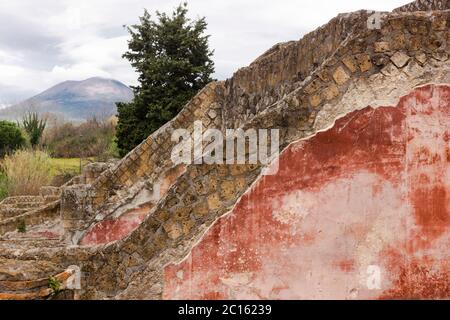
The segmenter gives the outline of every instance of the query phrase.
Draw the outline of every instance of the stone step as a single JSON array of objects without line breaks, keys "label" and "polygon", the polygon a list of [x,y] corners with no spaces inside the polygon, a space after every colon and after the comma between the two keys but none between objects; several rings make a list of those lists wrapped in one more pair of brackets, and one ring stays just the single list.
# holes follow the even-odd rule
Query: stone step
[{"label": "stone step", "polygon": [[30,250],[52,248],[52,249],[65,247],[66,245],[64,242],[58,239],[45,239],[40,239],[0,239],[0,257],[7,257],[14,256],[14,252],[21,251],[26,251]]},{"label": "stone step", "polygon": [[57,265],[49,261],[25,260],[21,260],[5,258],[0,258],[0,282],[7,281],[26,281],[32,279],[38,279],[47,278],[51,275],[57,274],[62,271]]},{"label": "stone step", "polygon": [[14,205],[18,203],[34,202],[38,202],[43,200],[44,199],[40,196],[14,196],[4,199],[1,203],[0,201],[0,206],[3,205]]},{"label": "stone step", "polygon": [[43,200],[41,199],[38,201],[20,202],[16,203],[13,205],[10,206],[13,208],[18,208],[33,209],[38,208],[44,204]]},{"label": "stone step", "polygon": [[48,195],[50,196],[45,196],[44,199],[44,203],[47,203],[45,204],[56,201],[60,199],[60,195]]},{"label": "stone step", "polygon": [[49,298],[62,290],[67,289],[67,283],[70,277],[75,274],[75,269],[67,269],[53,276],[49,273],[50,276],[46,277],[23,280],[0,280],[0,300],[36,300]]},{"label": "stone step", "polygon": [[52,196],[60,196],[61,192],[61,188],[57,187],[49,186],[44,186],[46,187],[41,187],[40,191],[40,195],[43,197]]},{"label": "stone step", "polygon": [[60,219],[56,219],[52,221],[47,221],[41,224],[34,225],[30,226],[25,226],[25,232],[19,232],[19,230],[10,231],[0,236],[1,241],[13,241],[11,240],[20,241],[29,241],[52,240],[59,240],[64,232]]},{"label": "stone step", "polygon": [[7,207],[4,207],[0,208],[0,221],[4,219],[6,219],[17,216],[24,213],[28,211],[28,209],[26,208],[19,208]]}]

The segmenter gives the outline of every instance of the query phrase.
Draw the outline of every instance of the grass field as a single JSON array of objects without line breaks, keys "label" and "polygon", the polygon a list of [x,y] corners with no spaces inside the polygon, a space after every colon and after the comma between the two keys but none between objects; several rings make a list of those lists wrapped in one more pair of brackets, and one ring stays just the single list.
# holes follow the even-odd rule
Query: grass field
[{"label": "grass field", "polygon": [[[76,174],[80,174],[80,158],[51,158],[50,160],[52,168],[50,173],[54,176],[61,174],[65,172],[70,172]],[[83,167],[86,164],[90,162],[90,159],[83,159],[82,162]]]}]

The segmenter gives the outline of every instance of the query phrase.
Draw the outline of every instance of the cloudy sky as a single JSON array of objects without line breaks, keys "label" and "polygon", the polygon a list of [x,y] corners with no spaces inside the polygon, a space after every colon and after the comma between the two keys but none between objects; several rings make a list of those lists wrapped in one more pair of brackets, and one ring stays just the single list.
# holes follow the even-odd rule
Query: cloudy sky
[{"label": "cloudy sky", "polygon": [[[136,24],[145,7],[151,12],[157,10],[170,12],[181,0],[0,0],[0,106],[18,102],[65,80],[80,80],[95,76],[114,78],[128,85],[136,84],[136,75],[127,61],[121,58],[127,47],[128,34],[122,25]],[[365,9],[387,11],[409,2],[411,0],[275,0],[271,1],[245,0],[189,0],[190,17],[206,16],[211,47],[215,49],[216,79],[226,79],[238,68],[246,65],[277,42],[299,39],[304,34],[317,28],[339,13]]]}]

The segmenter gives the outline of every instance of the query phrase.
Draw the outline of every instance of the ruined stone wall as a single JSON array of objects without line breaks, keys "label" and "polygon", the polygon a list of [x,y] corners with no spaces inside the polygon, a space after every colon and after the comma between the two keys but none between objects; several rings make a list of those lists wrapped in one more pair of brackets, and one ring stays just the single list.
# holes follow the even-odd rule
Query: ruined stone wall
[{"label": "ruined stone wall", "polygon": [[[292,143],[280,156],[277,174],[262,177],[228,214],[216,221],[182,263],[165,266],[163,299],[312,299],[439,298],[444,299],[450,297],[450,262],[446,243],[450,238],[449,201],[444,198],[450,191],[449,161],[450,107],[450,86],[432,86],[420,87],[402,98],[397,106],[374,108],[369,107],[351,113],[338,120],[333,127],[310,138]],[[376,287],[367,286],[373,267],[379,272],[380,280]]]},{"label": "ruined stone wall", "polygon": [[194,119],[201,119],[206,124],[210,124],[213,126],[220,126],[220,114],[211,117],[207,112],[209,108],[216,109],[220,112],[220,106],[210,106],[218,99],[216,98],[220,93],[220,89],[217,83],[212,83],[207,86],[195,97],[191,100],[175,118],[158,130],[133,150],[115,167],[101,175],[92,185],[91,195],[92,199],[92,204],[94,208],[102,205],[106,199],[114,194],[114,189],[123,187],[128,188],[132,186],[140,179],[144,177],[149,178],[155,182],[163,172],[173,166],[170,160],[170,151],[176,143],[171,141],[171,135],[173,131],[178,128],[184,128],[192,130]]},{"label": "ruined stone wall", "polygon": [[[397,98],[411,91],[413,87],[422,83],[437,82],[448,83],[448,29],[446,25],[449,12],[436,12],[430,17],[412,14],[388,15],[381,30],[368,30],[354,39],[350,39],[320,68],[313,73],[308,81],[248,123],[247,127],[270,128],[284,127],[282,139],[284,146],[300,138],[306,137],[333,124],[336,119],[355,109],[361,109],[370,104]],[[84,276],[83,285],[85,297],[152,298],[162,297],[164,285],[164,276],[162,269],[165,264],[182,260],[215,220],[229,211],[248,188],[259,177],[261,168],[254,166],[203,165],[199,166],[189,166],[158,204],[140,227],[127,238],[109,245],[102,249],[102,254],[83,263]],[[83,262],[80,251],[65,255],[65,259],[71,256]],[[328,117],[324,117],[323,108]]]},{"label": "ruined stone wall", "polygon": [[224,122],[228,128],[239,127],[300,86],[303,81],[307,81],[312,72],[321,67],[325,60],[331,56],[337,48],[343,45],[348,38],[355,37],[362,31],[366,29],[367,19],[371,12],[361,11],[350,15],[342,14],[332,20],[324,26],[306,35],[300,40],[277,44],[265,53],[249,66],[238,70],[233,77],[225,82],[225,90],[226,96],[224,106]]},{"label": "ruined stone wall", "polygon": [[[396,105],[399,98],[409,93],[417,86],[429,83],[450,83],[448,58],[450,38],[448,27],[449,11],[437,11],[426,15],[418,13],[384,14],[381,29],[371,30],[361,27],[358,33],[352,33],[334,50],[323,50],[319,66],[306,67],[311,73],[284,94],[273,91],[276,101],[268,103],[244,124],[230,113],[226,116],[219,113],[221,119],[233,119],[218,125],[241,125],[245,128],[281,128],[281,145],[283,149],[301,139],[311,138],[318,132],[332,127],[337,119],[342,118],[351,112],[369,106]],[[219,218],[232,211],[243,196],[249,193],[253,184],[262,183],[260,165],[189,165],[181,172],[178,178],[151,210],[147,217],[137,229],[126,238],[109,244],[95,247],[48,248],[37,253],[5,249],[2,256],[23,259],[51,260],[62,269],[72,264],[78,264],[83,271],[81,298],[152,298],[173,297],[170,292],[175,280],[169,270],[163,271],[166,265],[180,262],[188,256],[192,249],[204,236],[208,229],[222,223]],[[152,175],[154,170],[160,175],[159,167],[164,169],[170,155],[162,143],[170,139],[170,124],[151,136],[149,146],[145,142],[126,158],[113,170],[101,176],[94,184],[92,196],[99,209],[102,202],[112,198],[113,186],[118,181],[124,185],[131,185],[143,175]],[[295,46],[290,44],[280,51],[269,52],[259,60],[261,74],[265,74],[264,79],[281,79],[273,82],[260,80],[264,88],[251,87],[261,79],[256,69],[243,70],[243,74],[248,74],[248,78],[237,76],[239,87],[244,87],[250,92],[261,90],[267,92],[279,87],[283,81],[280,75],[289,64],[280,69],[270,69],[273,76],[266,72],[263,66],[273,54],[275,64],[279,52],[288,57]],[[225,87],[233,87],[231,79],[228,84],[216,83],[212,95],[200,93],[208,102],[195,105],[201,107],[180,126],[208,116],[211,104],[220,113],[219,101],[230,101],[238,98],[229,98]],[[354,21],[355,17],[358,25],[364,26],[367,19],[357,13],[338,17],[343,20]],[[149,157],[155,152],[152,169],[143,159],[142,164],[137,152],[147,152]],[[258,223],[258,211],[252,211],[253,222],[239,227],[250,227]],[[156,142],[161,147],[151,152],[149,148]],[[238,109],[243,111],[247,103],[242,103]],[[253,237],[256,232],[244,233]],[[291,75],[284,74],[289,80]],[[136,178],[132,176],[139,171]]]},{"label": "ruined stone wall", "polygon": [[394,10],[394,12],[407,12],[420,11],[441,10],[446,10],[450,9],[450,1],[448,0],[417,0],[413,2],[400,7]]},{"label": "ruined stone wall", "polygon": [[[171,140],[172,132],[178,128],[183,128],[192,132],[194,120],[201,120],[206,129],[210,127],[216,128],[221,126],[221,105],[216,101],[220,101],[221,89],[221,83],[211,83],[198,93],[183,109],[176,117],[150,136],[113,167],[106,170],[93,180],[89,177],[81,182],[92,183],[85,186],[81,185],[68,186],[63,194],[62,216],[66,222],[67,238],[77,242],[81,237],[83,233],[96,223],[132,202],[136,195],[144,190],[148,195],[148,201],[157,201],[167,190],[182,170],[175,168],[170,157],[171,150],[177,142]],[[69,198],[64,202],[64,197]],[[77,236],[73,237],[75,232]]]},{"label": "ruined stone wall", "polygon": [[[248,67],[240,69],[230,80],[209,85],[191,101],[176,118],[147,139],[120,162],[115,168],[108,170],[97,179],[89,189],[85,226],[91,226],[99,211],[106,217],[122,206],[130,202],[142,189],[147,188],[150,194],[156,191],[160,193],[155,198],[161,197],[166,190],[158,187],[167,183],[168,172],[173,168],[170,158],[170,151],[176,142],[170,141],[171,133],[178,128],[192,129],[193,120],[201,120],[206,128],[233,128],[248,125],[249,121],[266,110],[272,108],[282,98],[285,105],[282,112],[275,110],[276,115],[270,117],[270,123],[266,123],[264,127],[274,127],[287,129],[282,133],[289,135],[289,129],[294,130],[311,131],[316,115],[323,105],[339,100],[348,87],[348,79],[352,76],[368,77],[386,67],[385,73],[388,72],[390,55],[398,51],[399,60],[403,50],[418,52],[421,46],[429,47],[429,41],[435,41],[434,45],[439,48],[447,35],[439,35],[440,39],[427,38],[431,22],[427,18],[410,19],[410,31],[402,30],[403,24],[395,25],[396,20],[402,20],[401,15],[390,17],[389,26],[377,31],[367,30],[367,19],[371,12],[361,11],[353,14],[340,15],[324,26],[297,41],[277,45],[264,54]],[[373,40],[376,36],[380,39],[376,44]],[[346,52],[341,51],[342,46],[348,48]],[[386,32],[380,38],[379,32]],[[425,24],[420,27],[420,19]],[[308,100],[300,100],[308,96]],[[437,24],[443,21],[432,22]]]},{"label": "ruined stone wall", "polygon": [[[449,13],[435,13],[432,19],[418,15],[410,14],[386,16],[386,21],[381,30],[367,31],[364,38],[359,37],[351,40],[339,49],[332,58],[319,70],[312,74],[310,81],[294,91],[280,102],[248,123],[245,127],[270,128],[285,127],[282,143],[287,143],[312,134],[316,130],[323,130],[325,125],[332,125],[335,119],[348,112],[350,98],[348,93],[353,92],[353,99],[359,98],[358,104],[351,106],[352,110],[363,108],[369,104],[388,99],[398,99],[402,94],[407,94],[416,85],[433,81],[448,83],[448,66],[446,62],[448,57],[447,40],[448,30],[445,24]],[[121,248],[118,260],[122,262],[114,270],[120,270],[120,277],[110,276],[108,283],[119,281],[119,287],[129,284],[121,297],[159,297],[163,281],[160,269],[164,264],[184,257],[191,247],[202,235],[204,230],[218,217],[227,212],[236,202],[247,188],[259,175],[260,168],[252,166],[199,166],[189,167],[174,187],[159,204],[151,216],[128,238],[113,245],[118,249],[107,248],[113,252]],[[336,109],[334,113],[328,113],[328,121],[314,118],[320,114],[320,110],[330,104],[342,106],[343,110]],[[418,26],[425,26],[427,30],[418,32]],[[304,109],[306,113],[298,116],[298,109]],[[402,86],[397,85],[398,92],[395,83],[402,82]],[[317,96],[321,102],[316,103]],[[311,109],[317,111],[308,113]],[[285,118],[288,122],[281,122]]]}]

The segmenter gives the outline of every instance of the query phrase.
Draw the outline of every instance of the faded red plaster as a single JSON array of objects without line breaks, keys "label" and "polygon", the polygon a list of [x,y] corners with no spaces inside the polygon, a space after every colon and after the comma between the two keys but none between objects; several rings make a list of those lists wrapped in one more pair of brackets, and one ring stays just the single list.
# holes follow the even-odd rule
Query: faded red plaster
[{"label": "faded red plaster", "polygon": [[[449,260],[450,165],[449,161],[450,87],[431,85],[417,89],[402,99],[396,107],[367,108],[352,113],[337,121],[332,128],[309,139],[292,144],[280,156],[278,174],[271,176],[263,176],[229,214],[217,220],[183,262],[166,266],[163,298],[168,299],[295,299],[450,298]],[[368,271],[372,265],[380,268],[380,288],[368,288]]]},{"label": "faded red plaster", "polygon": [[94,245],[107,243],[124,238],[137,228],[142,222],[150,211],[151,206],[145,205],[141,207],[130,211],[123,214],[119,217],[114,219],[107,219],[100,222],[93,226],[84,236],[80,241],[80,245]]},{"label": "faded red plaster", "polygon": [[[153,202],[148,202],[148,203],[137,208],[128,211],[118,217],[108,218],[97,223],[89,229],[80,241],[80,245],[94,245],[103,244],[122,239],[132,233],[145,219],[150,212],[151,207],[153,206]],[[155,202],[166,193],[179,176],[183,174],[186,170],[185,165],[179,165],[168,170],[163,174],[163,178],[159,182],[159,187],[155,187],[155,192],[160,194],[155,195],[156,199],[151,199]]]}]

